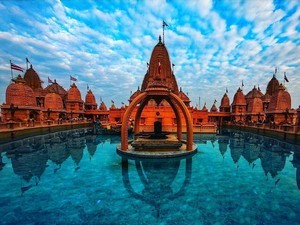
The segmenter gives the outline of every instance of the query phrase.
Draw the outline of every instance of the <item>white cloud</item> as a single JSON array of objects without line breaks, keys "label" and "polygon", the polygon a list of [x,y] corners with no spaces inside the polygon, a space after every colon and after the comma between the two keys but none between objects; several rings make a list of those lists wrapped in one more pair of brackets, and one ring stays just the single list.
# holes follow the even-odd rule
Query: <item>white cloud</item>
[{"label": "white cloud", "polygon": [[[135,90],[141,83],[146,70],[146,62],[150,60],[151,53],[158,40],[158,36],[162,34],[162,19],[169,24],[165,31],[165,41],[171,60],[175,65],[175,72],[178,83],[189,95],[192,101],[197,102],[199,97],[206,99],[210,108],[215,98],[220,100],[227,86],[232,98],[242,80],[246,83],[245,92],[251,90],[254,84],[260,84],[262,90],[272,76],[273,68],[277,65],[281,71],[286,70],[291,81],[288,87],[293,99],[293,106],[299,105],[299,100],[297,72],[300,68],[298,55],[300,42],[298,25],[300,13],[299,5],[295,0],[281,8],[276,8],[274,1],[229,1],[225,13],[213,5],[211,1],[188,1],[185,6],[180,2],[152,1],[116,3],[112,2],[112,6],[106,9],[103,4],[97,4],[93,2],[87,2],[84,10],[73,8],[76,3],[66,5],[60,1],[48,1],[49,6],[42,13],[34,8],[22,7],[23,2],[16,3],[4,1],[0,3],[0,12],[3,16],[0,22],[0,43],[2,47],[0,54],[0,64],[1,89],[4,90],[9,81],[9,58],[24,65],[25,57],[29,58],[42,79],[46,80],[48,76],[61,82],[68,88],[70,73],[79,78],[77,84],[81,88],[83,99],[87,82],[99,100],[100,95],[109,104],[111,97],[117,102],[126,102],[129,97],[130,90]],[[0,93],[0,99],[4,100],[4,93]]]},{"label": "white cloud", "polygon": [[200,0],[202,1],[194,0],[189,0],[187,1],[186,2],[187,6],[191,9],[189,10],[193,10],[198,11],[196,12],[200,14],[199,15],[203,17],[207,16],[212,8],[212,0]]}]

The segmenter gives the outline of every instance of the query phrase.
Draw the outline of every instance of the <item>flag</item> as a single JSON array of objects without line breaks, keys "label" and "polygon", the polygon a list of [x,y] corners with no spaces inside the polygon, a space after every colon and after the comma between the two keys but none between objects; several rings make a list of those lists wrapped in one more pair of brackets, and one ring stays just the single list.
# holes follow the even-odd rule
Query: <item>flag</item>
[{"label": "flag", "polygon": [[284,80],[287,82],[289,82],[288,78],[286,76],[286,72],[284,72]]},{"label": "flag", "polygon": [[70,80],[73,81],[77,81],[77,80],[74,76],[73,78],[70,74]]},{"label": "flag", "polygon": [[165,26],[169,26],[168,25],[164,20],[163,22],[163,27]]},{"label": "flag", "polygon": [[52,85],[53,82],[48,76],[48,83],[51,83]]},{"label": "flag", "polygon": [[17,70],[22,72],[25,70],[23,68],[13,63],[11,63],[11,69],[13,70]]},{"label": "flag", "polygon": [[217,101],[215,98],[214,105]]},{"label": "flag", "polygon": [[114,104],[114,102],[115,101],[111,100],[111,103]]},{"label": "flag", "polygon": [[31,64],[27,57],[26,58],[26,63],[30,63]]}]

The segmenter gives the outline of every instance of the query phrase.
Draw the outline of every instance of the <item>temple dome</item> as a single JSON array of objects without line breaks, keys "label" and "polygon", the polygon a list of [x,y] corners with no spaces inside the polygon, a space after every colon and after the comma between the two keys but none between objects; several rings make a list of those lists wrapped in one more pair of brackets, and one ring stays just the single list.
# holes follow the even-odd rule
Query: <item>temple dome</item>
[{"label": "temple dome", "polygon": [[246,104],[245,95],[244,95],[242,90],[239,88],[234,96],[234,97],[232,105],[244,105]]},{"label": "temple dome", "polygon": [[180,90],[178,94],[178,95],[183,102],[187,105],[189,105],[190,101],[189,96],[188,98],[187,94],[184,93],[180,87]]},{"label": "temple dome", "polygon": [[218,109],[215,104],[213,104],[210,110],[212,112],[217,112],[218,110]]},{"label": "temple dome", "polygon": [[107,111],[107,107],[103,101],[102,101],[99,107],[100,110],[103,111]]},{"label": "temple dome", "polygon": [[278,91],[273,95],[272,96],[269,106],[268,111],[277,110],[283,110],[290,109],[291,107],[291,97],[288,91],[286,91],[284,86],[281,83],[278,88]]},{"label": "temple dome", "polygon": [[81,98],[81,94],[75,83],[74,82],[71,86],[71,87],[68,92],[67,96],[67,100],[70,101],[79,102],[83,102]]},{"label": "temple dome", "polygon": [[130,97],[129,102],[130,102],[141,93],[139,86],[137,90],[137,91],[134,92]]},{"label": "temple dome", "polygon": [[230,100],[227,94],[228,93],[225,93],[222,98],[221,101],[221,107],[230,107]]},{"label": "temple dome", "polygon": [[67,95],[67,91],[54,80],[54,83],[53,83],[45,88],[45,90],[46,92],[51,93],[53,92],[59,94],[62,98]]},{"label": "temple dome", "polygon": [[90,90],[89,90],[86,95],[85,100],[85,104],[88,105],[86,104],[95,105],[96,103],[95,97],[92,91]]},{"label": "temple dome", "polygon": [[32,88],[30,87],[26,84],[24,79],[19,75],[18,76],[14,81],[15,83],[10,84],[7,88],[6,91],[6,104],[10,105],[13,104],[19,106],[36,106],[36,102],[34,93]]},{"label": "temple dome", "polygon": [[48,93],[47,95],[46,93],[45,100],[45,108],[48,109],[48,108],[51,109],[62,110],[63,108],[63,101],[61,97],[61,96],[56,93]]},{"label": "temple dome", "polygon": [[112,103],[110,107],[110,110],[114,110],[117,109],[114,103]]},{"label": "temple dome", "polygon": [[249,92],[248,93],[245,97],[246,99],[253,98],[262,98],[263,96],[263,95],[260,90],[261,89],[257,89],[254,85],[254,88]]},{"label": "temple dome", "polygon": [[249,100],[248,103],[247,108],[247,112],[255,113],[259,113],[263,111],[263,102],[261,98],[253,98]]},{"label": "temple dome", "polygon": [[171,64],[168,52],[166,46],[161,41],[161,37],[159,37],[159,41],[152,51],[152,53],[147,73],[145,75],[142,85],[141,91],[143,91],[150,87],[157,86],[163,87],[167,88],[176,94],[178,94],[178,88],[176,79],[171,68]]},{"label": "temple dome", "polygon": [[262,100],[265,102],[270,102],[272,96],[267,93],[263,96],[262,95]]},{"label": "temple dome", "polygon": [[266,93],[267,94],[271,95],[271,96],[275,93],[276,93],[279,86],[279,82],[275,76],[275,73],[272,78],[269,82],[267,86]]},{"label": "temple dome", "polygon": [[38,89],[42,89],[41,83],[43,82],[41,81],[39,76],[35,70],[33,69],[32,64],[29,69],[25,72],[24,79],[27,85],[33,89],[33,90]]},{"label": "temple dome", "polygon": [[260,91],[261,90],[257,89],[254,85],[254,87],[245,97],[247,104],[247,112],[254,113],[258,113],[263,111],[263,103],[262,99],[263,95]]}]

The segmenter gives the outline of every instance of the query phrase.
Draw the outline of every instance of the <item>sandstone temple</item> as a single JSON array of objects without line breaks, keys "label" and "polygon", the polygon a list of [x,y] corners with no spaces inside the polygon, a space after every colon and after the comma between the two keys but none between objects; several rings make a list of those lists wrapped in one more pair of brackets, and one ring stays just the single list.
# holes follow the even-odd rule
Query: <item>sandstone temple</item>
[{"label": "sandstone temple", "polygon": [[[38,74],[31,65],[26,71],[23,76],[19,75],[8,84],[6,91],[6,100],[1,106],[1,124],[13,122],[25,125],[34,120],[36,124],[46,122],[56,124],[64,121],[81,120],[99,121],[103,124],[109,126],[113,126],[121,124],[126,111],[131,102],[153,84],[160,85],[153,71],[159,71],[161,78],[168,86],[169,91],[173,93],[180,98],[188,110],[192,120],[193,132],[216,132],[217,125],[228,124],[244,124],[263,123],[275,125],[287,124],[299,126],[300,108],[296,109],[291,109],[291,97],[285,86],[278,81],[276,71],[270,80],[264,93],[259,87],[254,86],[248,93],[244,94],[243,89],[238,87],[232,101],[229,98],[227,89],[223,96],[215,96],[215,98],[220,100],[213,103],[209,109],[206,104],[201,108],[193,107],[187,93],[178,86],[170,61],[163,58],[159,59],[160,55],[166,54],[168,59],[168,53],[164,44],[160,38],[152,53],[158,55],[151,58],[159,61],[150,63],[141,86],[129,97],[129,104],[123,104],[118,109],[113,101],[109,107],[103,102],[97,102],[92,90],[87,90],[83,99],[82,94],[74,82],[70,87],[64,87],[55,81],[43,88],[43,82]],[[159,100],[152,98],[147,100],[142,112],[138,112],[139,104],[134,108],[131,114],[130,122],[133,124],[136,113],[141,113],[140,118],[138,122],[140,131],[151,131],[155,121],[160,121],[163,125],[163,130],[172,132],[176,132],[176,127],[180,116],[182,123],[182,130],[186,131],[186,121],[183,114],[175,115],[171,104],[165,99]],[[220,106],[215,104],[220,101]]]}]

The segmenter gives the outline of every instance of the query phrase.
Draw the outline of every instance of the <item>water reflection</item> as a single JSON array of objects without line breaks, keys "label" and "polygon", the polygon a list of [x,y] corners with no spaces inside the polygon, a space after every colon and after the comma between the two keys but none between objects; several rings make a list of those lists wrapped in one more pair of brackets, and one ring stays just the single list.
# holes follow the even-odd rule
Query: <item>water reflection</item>
[{"label": "water reflection", "polygon": [[296,169],[296,180],[298,189],[300,189],[300,147],[298,147],[298,151],[294,153],[292,163],[293,165]]},{"label": "water reflection", "polygon": [[[133,172],[129,170],[129,160],[123,156],[122,161],[122,174],[123,182],[124,186],[130,195],[135,198],[143,201],[151,205],[155,208],[157,217],[160,217],[161,211],[161,206],[178,197],[184,195],[184,191],[186,190],[186,187],[190,182],[192,171],[192,155],[187,158],[167,159],[153,160],[141,159],[137,159],[133,160],[135,164],[135,169],[141,182],[143,186],[142,191],[137,191],[131,184],[129,174]],[[180,188],[175,191],[173,185],[178,173],[179,168],[181,163],[184,163],[185,160],[185,169],[184,180]]]},{"label": "water reflection", "polygon": [[[75,173],[79,169],[83,154],[84,149],[87,145],[87,149],[91,157],[95,154],[98,144],[101,143],[101,138],[91,134],[88,129],[82,129],[80,130],[64,131],[41,136],[37,136],[4,144],[0,146],[0,152],[6,155],[7,159],[11,161],[13,172],[21,179],[21,193],[23,194],[30,189],[38,185],[41,178],[48,166],[48,159],[56,165],[57,165],[53,172],[56,173],[60,169],[62,164],[70,157],[74,163],[74,169]],[[0,154],[0,172],[7,163],[4,163],[2,154]]]},{"label": "water reflection", "polygon": [[[105,142],[111,144],[120,143],[120,136],[98,136],[91,133],[89,129],[81,129],[54,133],[25,139],[0,145],[0,175],[8,166],[7,160],[11,161],[13,172],[21,179],[21,188],[22,194],[38,185],[48,166],[52,164],[53,174],[59,173],[62,165],[66,160],[70,159],[74,164],[71,170],[75,173],[86,165],[81,165],[85,147],[91,160],[94,156],[98,148],[103,148]],[[238,171],[241,163],[241,159],[245,159],[248,163],[250,168],[254,170],[257,165],[261,165],[263,172],[260,173],[267,178],[274,179],[275,185],[280,181],[279,174],[287,164],[291,163],[295,169],[295,177],[297,186],[300,190],[300,146],[294,145],[274,139],[265,137],[250,133],[246,133],[238,131],[225,131],[219,135],[195,135],[195,140],[198,145],[208,146],[210,145],[219,152],[224,161],[229,155]],[[143,186],[143,191],[138,195],[130,185],[129,178],[126,174],[128,171],[128,162],[123,158],[122,165],[123,181],[129,193],[133,194],[137,198],[142,199],[157,208],[166,201],[169,201],[183,193],[184,188],[180,191],[173,191],[172,184],[176,178],[180,166],[185,162],[186,178],[182,185],[187,185],[190,179],[192,163],[191,159],[160,163],[152,161],[149,162],[140,160],[134,161],[136,171]],[[162,177],[156,175],[156,171],[166,174]]]},{"label": "water reflection", "polygon": [[295,147],[294,145],[286,143],[273,139],[257,135],[251,133],[235,132],[231,132],[229,136],[230,136],[230,142],[229,146],[231,150],[231,156],[234,162],[234,163],[238,164],[241,156],[248,161],[249,165],[254,169],[256,160],[260,159],[262,167],[266,176],[270,174],[272,178],[275,178],[279,172],[283,170],[288,156],[291,155]]}]

